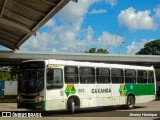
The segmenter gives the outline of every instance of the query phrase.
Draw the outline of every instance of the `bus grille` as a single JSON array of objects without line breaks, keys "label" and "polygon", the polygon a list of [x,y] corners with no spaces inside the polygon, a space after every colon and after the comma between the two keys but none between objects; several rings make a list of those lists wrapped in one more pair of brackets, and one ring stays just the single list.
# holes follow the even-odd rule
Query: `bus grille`
[{"label": "bus grille", "polygon": [[22,95],[21,95],[22,98],[27,99],[34,99],[36,96]]}]

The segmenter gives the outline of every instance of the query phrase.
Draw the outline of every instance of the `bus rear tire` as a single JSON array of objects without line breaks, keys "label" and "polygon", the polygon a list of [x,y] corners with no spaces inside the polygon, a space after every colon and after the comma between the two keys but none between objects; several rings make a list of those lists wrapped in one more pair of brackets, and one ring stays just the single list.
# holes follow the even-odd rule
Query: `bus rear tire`
[{"label": "bus rear tire", "polygon": [[75,112],[75,103],[73,98],[71,99],[69,99],[67,105],[67,109],[69,113],[74,114]]},{"label": "bus rear tire", "polygon": [[130,95],[127,97],[127,108],[129,109],[133,109],[135,104],[135,100],[134,96]]}]

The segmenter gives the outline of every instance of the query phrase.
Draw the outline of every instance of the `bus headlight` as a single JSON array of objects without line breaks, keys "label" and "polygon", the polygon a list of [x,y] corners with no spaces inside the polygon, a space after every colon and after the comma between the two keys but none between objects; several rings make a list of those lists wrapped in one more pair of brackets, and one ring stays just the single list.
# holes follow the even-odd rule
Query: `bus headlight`
[{"label": "bus headlight", "polygon": [[17,97],[17,101],[20,101],[20,96],[18,95]]},{"label": "bus headlight", "polygon": [[43,100],[44,97],[43,96],[39,96],[38,98],[38,102],[44,101]]}]

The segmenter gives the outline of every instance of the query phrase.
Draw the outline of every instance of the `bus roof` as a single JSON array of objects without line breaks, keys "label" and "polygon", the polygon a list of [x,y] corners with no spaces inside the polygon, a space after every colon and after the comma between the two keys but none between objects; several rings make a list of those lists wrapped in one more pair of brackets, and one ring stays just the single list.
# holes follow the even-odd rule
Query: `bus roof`
[{"label": "bus roof", "polygon": [[48,59],[46,60],[31,60],[25,61],[23,62],[36,61],[46,61],[44,62],[48,65],[59,65],[74,66],[82,66],[86,67],[84,66],[89,67],[100,67],[115,68],[130,69],[145,70],[154,70],[153,66],[148,67],[146,66],[139,66],[131,65],[115,64],[100,63],[96,62],[98,63],[94,62],[84,62],[78,61],[64,60]]}]

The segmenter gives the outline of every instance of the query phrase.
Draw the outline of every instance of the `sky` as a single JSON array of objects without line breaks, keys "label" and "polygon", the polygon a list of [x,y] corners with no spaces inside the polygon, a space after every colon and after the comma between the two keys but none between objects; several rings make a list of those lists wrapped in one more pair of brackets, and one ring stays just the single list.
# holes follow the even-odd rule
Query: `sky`
[{"label": "sky", "polygon": [[[36,35],[29,38],[20,48],[20,50],[25,51],[54,52],[83,52],[89,50],[90,48],[94,48],[101,49],[99,48],[107,49],[110,54],[134,54],[144,47],[145,43],[150,42],[148,41],[156,40],[160,39],[160,0],[80,0],[76,3],[71,1],[59,12],[48,21],[42,28],[37,31]],[[4,49],[1,45],[0,49]]]}]

